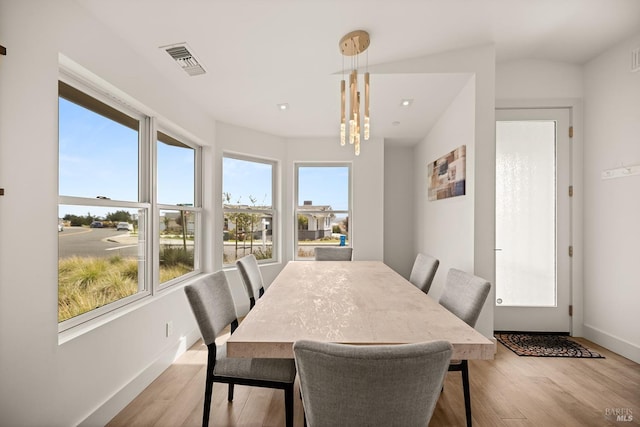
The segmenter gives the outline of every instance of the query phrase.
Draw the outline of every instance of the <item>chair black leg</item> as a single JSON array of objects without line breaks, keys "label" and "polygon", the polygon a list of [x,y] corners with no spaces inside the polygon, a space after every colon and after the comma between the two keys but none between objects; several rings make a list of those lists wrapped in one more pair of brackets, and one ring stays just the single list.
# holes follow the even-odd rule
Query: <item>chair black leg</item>
[{"label": "chair black leg", "polygon": [[215,342],[208,345],[207,366],[206,372],[205,393],[202,427],[207,427],[209,422],[211,406],[212,394],[214,375],[214,371],[216,360],[216,347]]},{"label": "chair black leg", "polygon": [[293,416],[294,398],[293,400],[294,390],[293,383],[289,385],[284,389],[285,395],[285,421],[286,427],[293,427]]},{"label": "chair black leg", "polygon": [[468,361],[463,359],[462,364],[462,376],[464,399],[465,403],[466,423],[467,427],[472,427],[471,405],[470,394],[469,374],[468,367]]},{"label": "chair black leg", "polygon": [[228,401],[231,402],[233,401],[234,393],[234,385],[233,383],[229,383],[228,386]]},{"label": "chair black leg", "polygon": [[210,413],[213,383],[213,374],[212,370],[208,366],[207,371],[205,390],[205,395],[203,413],[202,427],[207,427],[208,425]]}]

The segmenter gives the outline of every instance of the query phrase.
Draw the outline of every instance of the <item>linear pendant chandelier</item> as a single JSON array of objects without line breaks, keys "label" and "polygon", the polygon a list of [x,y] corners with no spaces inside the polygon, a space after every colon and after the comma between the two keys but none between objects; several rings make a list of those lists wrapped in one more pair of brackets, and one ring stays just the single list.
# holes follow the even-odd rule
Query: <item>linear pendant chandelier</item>
[{"label": "linear pendant chandelier", "polygon": [[[341,82],[341,113],[340,136],[340,145],[345,146],[347,138],[350,144],[354,144],[354,149],[356,157],[360,154],[361,126],[361,116],[360,111],[361,101],[360,92],[358,88],[358,69],[359,63],[358,58],[360,54],[366,51],[370,43],[370,38],[368,32],[361,30],[356,30],[345,35],[340,41],[339,47],[343,56],[349,56],[351,60],[351,70],[349,74],[349,105],[347,110],[346,99],[346,82],[344,78],[344,57],[343,60],[343,78]],[[369,72],[364,72],[364,110],[363,139],[368,141],[370,134],[369,97]],[[348,124],[348,137],[347,135],[347,122],[346,117],[347,111],[349,115]]]}]

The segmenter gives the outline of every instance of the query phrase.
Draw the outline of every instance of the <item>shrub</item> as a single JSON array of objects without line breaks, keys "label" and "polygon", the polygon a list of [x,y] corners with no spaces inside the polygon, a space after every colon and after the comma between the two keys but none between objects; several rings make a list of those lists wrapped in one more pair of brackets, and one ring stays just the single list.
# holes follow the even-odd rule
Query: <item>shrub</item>
[{"label": "shrub", "polygon": [[181,265],[192,267],[194,263],[194,258],[193,251],[186,250],[182,247],[168,246],[164,246],[160,252],[160,264],[166,267],[171,267]]},{"label": "shrub", "polygon": [[181,264],[177,264],[179,265],[160,267],[160,283],[163,283],[173,279],[181,276],[193,270],[192,268]]},{"label": "shrub", "polygon": [[314,257],[314,251],[312,250],[305,250],[304,248],[300,247],[298,249],[298,257]]},{"label": "shrub", "polygon": [[271,247],[267,247],[264,251],[260,248],[257,249],[253,251],[253,253],[257,260],[266,259],[271,259],[273,255],[272,254],[272,249]]},{"label": "shrub", "polygon": [[[138,289],[137,272],[137,261],[133,259],[125,259],[114,257],[110,259],[94,258],[71,257],[59,260],[58,309],[58,320],[63,321],[136,293]],[[132,269],[136,274],[131,274]]]}]

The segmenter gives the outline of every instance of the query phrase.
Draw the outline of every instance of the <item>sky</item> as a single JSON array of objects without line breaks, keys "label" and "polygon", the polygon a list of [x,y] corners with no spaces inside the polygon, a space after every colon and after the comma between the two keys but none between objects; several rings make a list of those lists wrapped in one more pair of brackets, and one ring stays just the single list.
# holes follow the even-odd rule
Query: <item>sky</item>
[{"label": "sky", "polygon": [[[251,198],[256,199],[255,205],[272,205],[272,165],[258,162],[225,157],[223,163],[223,193],[231,194],[230,203],[252,205]],[[299,193],[298,202],[301,206],[305,200],[312,201],[314,205],[329,205],[335,210],[348,210],[348,167],[320,167],[300,166],[299,171]]]},{"label": "sky", "polygon": [[[113,200],[137,202],[138,198],[138,135],[136,131],[59,97],[59,195],[93,198],[104,197]],[[194,150],[186,147],[178,147],[159,142],[157,146],[157,180],[158,202],[166,204],[194,204]],[[119,207],[65,206],[58,210],[60,218],[69,213],[79,215],[91,214],[99,216],[118,210],[129,210]]]},{"label": "sky", "polygon": [[318,167],[306,166],[300,166],[298,170],[298,204],[303,205],[304,201],[310,201],[315,205],[329,205],[335,210],[348,210],[349,202],[348,204],[349,172],[348,167],[344,166]]},{"label": "sky", "polygon": [[[138,135],[136,131],[64,99],[59,98],[59,195],[89,198],[105,197],[112,200],[137,202],[138,198]],[[158,202],[164,204],[194,204],[194,150],[187,147],[180,147],[158,142],[157,147],[157,192]],[[252,198],[257,206],[272,205],[272,164],[225,157],[223,163],[223,192],[231,195],[230,203],[253,205]],[[315,205],[329,205],[335,210],[348,210],[348,168],[344,166],[319,167],[301,166],[299,170],[299,204],[308,199]],[[65,205],[59,207],[60,219],[66,214],[103,216],[110,212],[124,209],[137,214],[137,209],[126,209],[118,207],[75,206]]]}]

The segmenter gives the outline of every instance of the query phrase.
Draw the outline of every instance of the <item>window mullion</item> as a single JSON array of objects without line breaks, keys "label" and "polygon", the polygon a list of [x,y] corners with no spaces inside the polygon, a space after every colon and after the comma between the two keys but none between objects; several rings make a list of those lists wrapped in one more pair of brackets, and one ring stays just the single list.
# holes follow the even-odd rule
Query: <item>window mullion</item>
[{"label": "window mullion", "polygon": [[150,209],[147,210],[144,232],[144,236],[147,243],[145,247],[144,260],[141,267],[145,273],[148,290],[153,294],[157,291],[156,286],[158,274],[158,269],[154,256],[157,252],[158,239],[148,237],[154,236],[157,228],[156,201],[155,195],[152,189],[155,188],[155,171],[156,159],[155,146],[154,142],[156,133],[156,118],[147,116],[143,123],[141,132],[139,176],[140,185],[139,192],[139,199],[150,204]]}]

